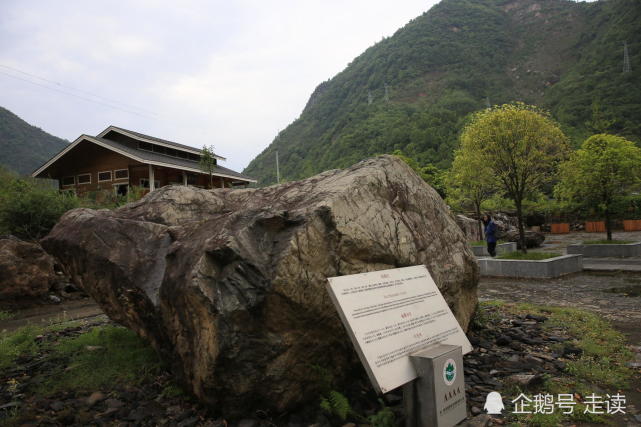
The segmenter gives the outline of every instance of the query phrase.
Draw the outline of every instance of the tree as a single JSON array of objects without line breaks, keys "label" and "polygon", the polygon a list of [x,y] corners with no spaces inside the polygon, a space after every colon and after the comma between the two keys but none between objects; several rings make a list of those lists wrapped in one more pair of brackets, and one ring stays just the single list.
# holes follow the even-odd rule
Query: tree
[{"label": "tree", "polygon": [[474,159],[489,169],[508,198],[514,201],[518,222],[520,246],[523,252],[527,252],[525,241],[523,214],[523,200],[538,189],[553,177],[560,162],[565,159],[569,149],[567,138],[556,123],[544,112],[533,106],[529,106],[522,103],[513,103],[486,109],[475,113],[462,132],[460,150],[468,159]]},{"label": "tree", "polygon": [[556,195],[559,199],[577,203],[583,205],[595,206],[602,214],[606,224],[607,239],[612,241],[612,222],[613,206],[623,198],[632,192],[641,188],[641,149],[632,142],[617,136],[605,134],[596,134],[585,140],[580,149],[573,153],[569,160],[563,163],[560,168],[561,179],[555,188]]},{"label": "tree", "polygon": [[217,165],[217,161],[214,152],[214,146],[212,145],[208,146],[204,145],[201,151],[200,168],[209,175],[210,179],[210,188],[213,188],[213,173],[215,170]]},{"label": "tree", "polygon": [[400,158],[406,163],[427,183],[437,191],[442,198],[445,198],[445,171],[440,170],[435,165],[429,163],[424,166],[420,166],[417,160],[404,154],[401,150],[395,150],[392,154]]},{"label": "tree", "polygon": [[455,153],[453,164],[446,177],[446,185],[448,201],[451,205],[463,207],[469,203],[471,203],[478,221],[478,228],[479,236],[483,236],[481,222],[481,204],[497,192],[497,185],[492,173],[487,164],[481,163],[477,157],[470,156],[470,153],[458,149]]}]

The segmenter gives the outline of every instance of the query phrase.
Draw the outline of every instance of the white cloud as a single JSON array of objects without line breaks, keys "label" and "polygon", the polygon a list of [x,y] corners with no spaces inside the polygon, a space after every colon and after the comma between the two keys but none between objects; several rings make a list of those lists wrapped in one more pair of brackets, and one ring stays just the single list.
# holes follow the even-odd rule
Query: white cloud
[{"label": "white cloud", "polygon": [[190,0],[183,2],[140,0],[123,2],[109,1],[101,2],[41,0],[37,2],[4,1],[0,5],[0,62],[51,80],[120,101],[122,111],[134,105],[156,113],[156,120],[91,103],[0,75],[1,105],[50,132],[72,140],[81,133],[95,133],[110,124],[116,124],[143,132],[197,146],[213,143],[221,154],[228,158],[227,166],[240,170],[270,143],[276,133],[298,116],[315,86],[339,72],[357,55],[426,10],[434,1],[409,0],[402,2],[351,0],[273,1],[243,0],[235,2]]}]

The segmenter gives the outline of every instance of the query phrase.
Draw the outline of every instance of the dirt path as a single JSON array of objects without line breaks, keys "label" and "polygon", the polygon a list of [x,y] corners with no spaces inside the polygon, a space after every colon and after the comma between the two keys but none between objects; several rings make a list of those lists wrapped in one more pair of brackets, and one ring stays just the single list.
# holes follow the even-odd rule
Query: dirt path
[{"label": "dirt path", "polygon": [[[542,247],[534,250],[560,251],[565,252],[566,247],[571,244],[579,244],[585,241],[603,240],[606,239],[606,233],[601,233],[574,232],[566,234],[557,234],[545,233],[545,240]],[[636,241],[641,241],[641,231],[626,232],[618,231],[613,233],[613,239],[617,240]]]},{"label": "dirt path", "polygon": [[555,279],[545,279],[481,278],[479,285],[479,300],[486,300],[499,299],[512,302],[528,302],[536,304],[576,307],[599,313],[609,320],[617,322],[634,322],[641,325],[641,297],[626,296],[625,292],[612,292],[612,290],[624,291],[629,290],[628,294],[641,287],[641,273],[609,272],[586,272]]},{"label": "dirt path", "polygon": [[90,298],[85,298],[80,300],[65,301],[60,304],[45,304],[14,312],[16,313],[14,318],[7,320],[0,321],[0,331],[12,331],[27,325],[48,325],[65,321],[73,320],[97,316],[104,314],[98,305]]}]

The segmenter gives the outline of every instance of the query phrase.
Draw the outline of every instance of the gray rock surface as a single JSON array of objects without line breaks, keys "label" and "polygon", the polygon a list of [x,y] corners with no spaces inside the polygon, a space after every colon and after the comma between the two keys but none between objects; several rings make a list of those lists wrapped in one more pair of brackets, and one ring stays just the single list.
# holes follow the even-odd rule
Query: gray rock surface
[{"label": "gray rock surface", "polygon": [[[545,239],[545,235],[542,233],[529,230],[525,230],[525,239],[527,248],[533,248],[540,247]],[[511,229],[508,231],[498,235],[499,238],[510,242],[517,242],[517,248],[520,249],[519,236],[518,229]]]},{"label": "gray rock surface", "polygon": [[34,298],[44,296],[57,279],[54,269],[55,262],[53,258],[44,251],[41,246],[36,243],[26,242],[12,236],[0,236],[0,300],[10,300],[26,298]]},{"label": "gray rock surface", "polygon": [[462,233],[439,195],[398,158],[384,155],[345,169],[326,172],[305,180],[259,189],[228,189],[208,190],[179,186],[163,187],[137,202],[114,211],[79,209],[67,212],[41,244],[62,261],[74,282],[90,293],[110,317],[148,339],[157,350],[170,361],[177,376],[201,400],[231,414],[247,414],[252,407],[279,411],[318,398],[319,384],[313,372],[329,371],[337,383],[349,380],[351,369],[359,363],[325,288],[327,277],[421,264],[426,265],[463,328],[467,328],[477,300],[478,267]]},{"label": "gray rock surface", "polygon": [[479,221],[472,218],[467,217],[460,214],[455,216],[456,222],[463,232],[468,240],[473,241],[479,241],[484,239],[482,230],[482,226],[479,228]]}]

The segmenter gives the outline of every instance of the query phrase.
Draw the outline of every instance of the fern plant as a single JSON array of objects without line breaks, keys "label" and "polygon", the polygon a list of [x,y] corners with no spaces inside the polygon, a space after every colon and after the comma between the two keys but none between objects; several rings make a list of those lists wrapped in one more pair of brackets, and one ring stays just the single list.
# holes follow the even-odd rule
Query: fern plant
[{"label": "fern plant", "polygon": [[347,417],[352,411],[348,398],[341,393],[335,390],[331,390],[327,397],[322,397],[320,405],[321,409],[331,415],[337,416],[340,420],[345,421]]},{"label": "fern plant", "polygon": [[375,414],[371,415],[367,418],[372,427],[393,427],[396,425],[394,412],[388,407],[384,403],[381,399],[379,399],[382,409]]}]

